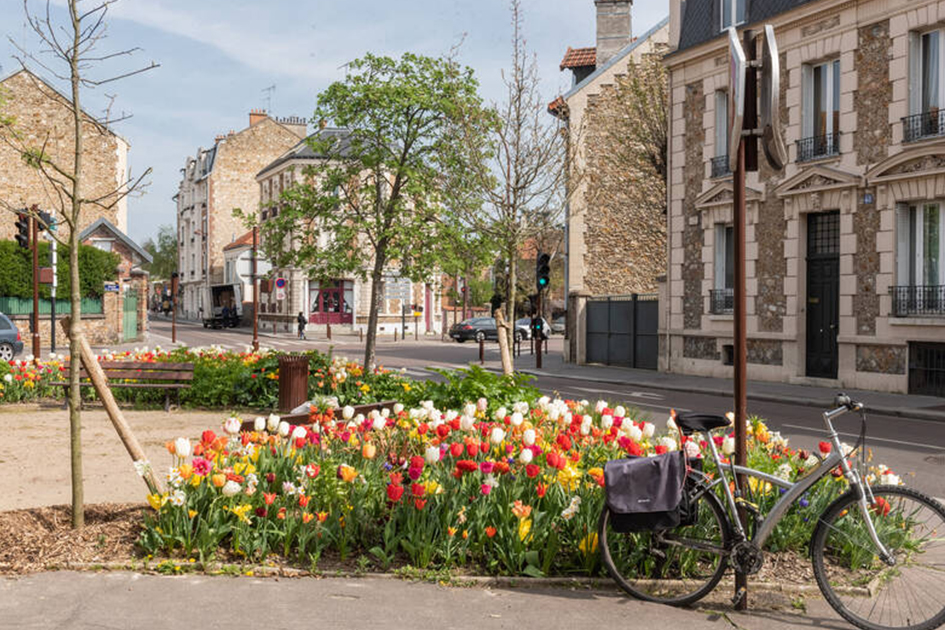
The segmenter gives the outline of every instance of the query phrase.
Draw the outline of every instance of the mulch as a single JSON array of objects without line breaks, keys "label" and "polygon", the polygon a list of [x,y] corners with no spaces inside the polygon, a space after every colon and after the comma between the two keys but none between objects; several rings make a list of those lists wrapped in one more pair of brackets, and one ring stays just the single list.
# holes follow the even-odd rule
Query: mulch
[{"label": "mulch", "polygon": [[65,505],[0,512],[0,574],[22,574],[56,568],[66,568],[75,564],[115,562],[129,561],[140,556],[134,544],[142,530],[145,512],[150,508],[141,504],[104,503],[85,506],[85,527],[76,531],[71,525],[71,507]]}]

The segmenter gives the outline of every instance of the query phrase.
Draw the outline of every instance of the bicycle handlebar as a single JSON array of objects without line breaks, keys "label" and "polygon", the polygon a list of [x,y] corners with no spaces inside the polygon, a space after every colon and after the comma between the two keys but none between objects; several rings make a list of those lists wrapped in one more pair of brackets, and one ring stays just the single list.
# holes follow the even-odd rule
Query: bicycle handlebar
[{"label": "bicycle handlebar", "polygon": [[863,409],[864,407],[863,403],[852,400],[847,394],[840,392],[835,399],[835,406],[838,408],[842,407],[850,411],[857,411]]}]

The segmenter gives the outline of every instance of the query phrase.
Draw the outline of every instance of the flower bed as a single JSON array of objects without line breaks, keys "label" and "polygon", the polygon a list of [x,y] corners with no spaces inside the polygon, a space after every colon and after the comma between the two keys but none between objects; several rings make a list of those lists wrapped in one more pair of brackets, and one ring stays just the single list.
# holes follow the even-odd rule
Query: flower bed
[{"label": "flower bed", "polygon": [[[707,445],[698,437],[678,445],[671,420],[662,431],[631,409],[543,398],[530,405],[525,401],[492,410],[485,398],[456,410],[439,410],[431,401],[409,410],[401,405],[363,417],[346,408],[340,418],[331,410],[313,410],[309,426],[290,426],[275,416],[255,419],[253,431],[240,432],[240,419],[228,418],[220,435],[207,430],[195,445],[183,437],[168,445],[173,461],[166,494],[148,496],[153,513],[139,542],[146,552],[208,560],[222,548],[258,562],[273,554],[308,567],[329,550],[345,558],[362,553],[382,569],[404,561],[421,568],[466,568],[490,574],[535,575],[598,574],[597,523],[603,500],[603,464],[626,454],[647,455],[683,447],[694,457],[704,456]],[[821,481],[786,517],[771,540],[773,550],[803,551],[820,510],[846,488],[842,476]],[[750,423],[749,465],[790,479],[820,461],[809,453],[795,450],[757,418]],[[775,489],[753,486],[752,499],[764,509],[778,497]],[[730,452],[731,443],[720,437],[720,447]]]}]

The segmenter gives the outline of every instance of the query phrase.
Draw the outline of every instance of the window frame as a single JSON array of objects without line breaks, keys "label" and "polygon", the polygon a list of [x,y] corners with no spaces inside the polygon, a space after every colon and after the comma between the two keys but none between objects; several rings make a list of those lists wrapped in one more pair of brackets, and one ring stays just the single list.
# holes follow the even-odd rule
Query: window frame
[{"label": "window frame", "polygon": [[[746,22],[747,18],[747,8],[748,0],[719,0],[718,6],[719,10],[719,31],[724,32],[728,27],[732,26],[737,27]],[[726,24],[726,20],[725,7],[728,6],[729,16],[730,23]],[[738,9],[741,5],[741,11],[740,20]]]},{"label": "window frame", "polygon": [[[732,223],[719,222],[714,225],[714,269],[713,288],[717,290],[734,289],[734,253],[733,249],[734,229]],[[729,239],[732,239],[732,251],[731,262],[729,259]],[[729,277],[733,277],[731,283],[728,282]],[[728,269],[731,264],[732,269]]]},{"label": "window frame", "polygon": [[[902,286],[945,286],[945,200],[933,200],[899,204],[897,208],[897,285]],[[925,223],[924,217],[927,206],[937,205],[938,217],[938,277],[930,279],[925,277],[924,227]]]},{"label": "window frame", "polygon": [[923,97],[925,93],[924,82],[924,59],[922,45],[925,36],[935,32],[938,36],[938,66],[939,64],[937,99],[939,112],[945,107],[945,28],[929,28],[929,29],[913,31],[909,33],[909,109],[910,115],[918,115],[926,113],[923,109]]},{"label": "window frame", "polygon": [[715,127],[714,131],[715,151],[714,157],[718,158],[727,156],[729,155],[730,133],[730,122],[728,108],[728,91],[723,89],[715,91]]},{"label": "window frame", "polygon": [[[802,115],[802,139],[839,134],[840,94],[839,84],[842,71],[839,57],[813,63],[805,63],[802,68],[802,86],[803,92]],[[825,97],[824,111],[832,114],[826,117],[824,133],[819,135],[814,119],[815,103],[815,77],[817,68],[824,68],[827,74]]]}]

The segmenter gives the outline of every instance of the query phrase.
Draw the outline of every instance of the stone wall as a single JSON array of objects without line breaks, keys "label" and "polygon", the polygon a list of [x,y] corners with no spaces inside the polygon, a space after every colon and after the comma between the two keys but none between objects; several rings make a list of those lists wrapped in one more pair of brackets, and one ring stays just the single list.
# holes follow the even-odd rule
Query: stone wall
[{"label": "stone wall", "polygon": [[683,307],[685,329],[700,329],[704,306],[702,291],[702,284],[704,277],[704,265],[702,261],[703,232],[700,213],[695,204],[696,198],[700,195],[705,172],[703,153],[706,132],[703,123],[705,104],[702,81],[686,85],[686,93],[683,105],[683,114],[685,122],[685,137],[684,188],[683,213],[685,224],[683,232],[683,259],[682,272],[684,284]]},{"label": "stone wall", "polygon": [[880,228],[880,211],[875,204],[863,204],[863,195],[860,191],[856,212],[853,218],[854,233],[856,237],[856,252],[853,258],[857,289],[853,299],[853,311],[856,318],[856,334],[861,335],[876,335],[876,320],[879,315],[880,298],[877,291],[877,275],[880,271],[880,254],[877,250],[877,233]]},{"label": "stone wall", "polygon": [[783,351],[781,342],[776,340],[748,339],[746,347],[746,359],[748,363],[766,365],[781,366],[783,363]]},{"label": "stone wall", "polygon": [[[103,295],[103,314],[86,314],[82,316],[83,327],[87,338],[92,346],[108,346],[122,343],[122,333],[123,307],[121,294],[110,292]],[[32,343],[29,315],[18,315],[12,317],[20,333],[24,346],[23,355],[32,354]],[[69,338],[61,325],[66,316],[60,314],[57,318],[56,331],[56,339],[57,353],[68,353]],[[47,314],[40,316],[39,327],[41,348],[49,348],[51,316]],[[139,333],[143,330],[139,324]]]},{"label": "stone wall", "polygon": [[[4,80],[0,86],[3,103],[3,114],[14,119],[12,130],[0,128],[0,204],[12,207],[26,207],[36,204],[42,209],[51,210],[62,216],[63,203],[44,177],[35,169],[27,166],[17,152],[7,141],[37,149],[44,149],[54,163],[65,169],[72,168],[74,139],[72,114],[65,101],[58,93],[29,72],[22,71]],[[84,143],[83,162],[84,181],[83,192],[86,198],[106,197],[117,189],[124,174],[124,165],[128,144],[122,139],[91,124],[85,124],[83,128]],[[126,201],[122,200],[113,209],[105,210],[88,204],[83,208],[78,227],[82,230],[103,216],[122,230],[126,230]],[[15,215],[3,211],[0,215],[0,239],[13,239]],[[69,229],[63,224],[60,233],[67,234]],[[16,133],[19,139],[12,139],[11,131]]]},{"label": "stone wall", "polygon": [[713,337],[684,336],[683,341],[683,357],[688,358],[719,361],[720,357],[717,346],[717,339]]},{"label": "stone wall", "polygon": [[856,371],[861,372],[879,373],[883,374],[902,375],[906,374],[907,350],[906,346],[872,345],[857,344],[856,349]]},{"label": "stone wall", "polygon": [[889,20],[862,27],[858,29],[858,48],[855,54],[855,69],[857,73],[857,89],[854,95],[854,106],[857,116],[857,125],[854,137],[854,150],[857,155],[857,164],[868,165],[874,164],[887,157],[892,138],[892,126],[889,121],[889,103],[894,99],[889,69],[889,56],[891,48],[891,40],[889,36]]}]

